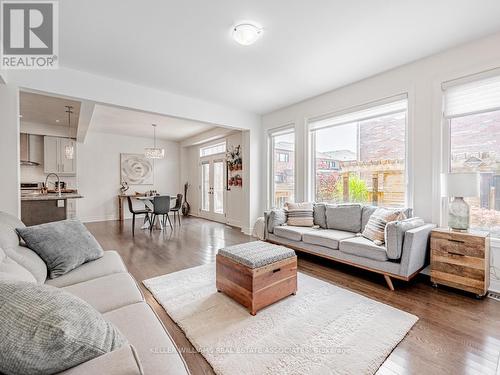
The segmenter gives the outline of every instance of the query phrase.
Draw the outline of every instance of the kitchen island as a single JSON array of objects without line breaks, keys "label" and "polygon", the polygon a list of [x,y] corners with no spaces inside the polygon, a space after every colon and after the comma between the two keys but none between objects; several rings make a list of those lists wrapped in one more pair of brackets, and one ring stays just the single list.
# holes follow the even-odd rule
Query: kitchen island
[{"label": "kitchen island", "polygon": [[61,195],[56,193],[40,194],[35,194],[21,195],[21,220],[28,226],[68,219],[68,200],[79,199],[83,198],[83,196],[77,193],[61,193]]}]

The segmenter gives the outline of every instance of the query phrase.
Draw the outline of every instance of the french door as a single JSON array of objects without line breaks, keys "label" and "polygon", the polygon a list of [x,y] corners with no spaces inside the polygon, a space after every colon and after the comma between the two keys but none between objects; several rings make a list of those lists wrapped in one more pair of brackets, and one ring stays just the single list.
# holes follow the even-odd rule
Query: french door
[{"label": "french door", "polygon": [[225,196],[224,192],[225,182],[225,169],[226,167],[225,158],[210,157],[201,159],[200,168],[200,193],[201,197],[200,202],[200,216],[212,220],[221,222],[225,222]]}]

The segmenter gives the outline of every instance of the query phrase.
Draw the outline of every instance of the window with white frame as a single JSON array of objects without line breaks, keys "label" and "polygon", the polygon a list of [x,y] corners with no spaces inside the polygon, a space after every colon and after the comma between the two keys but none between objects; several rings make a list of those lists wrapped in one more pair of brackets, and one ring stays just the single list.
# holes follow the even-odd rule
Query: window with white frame
[{"label": "window with white frame", "polygon": [[293,202],[295,198],[295,135],[293,126],[271,132],[269,136],[271,162],[270,169],[270,207],[283,207],[286,202]]},{"label": "window with white frame", "polygon": [[401,207],[406,205],[406,175],[405,171],[406,153],[406,132],[408,100],[406,94],[381,101],[354,111],[326,117],[309,122],[311,159],[311,174],[310,183],[313,199],[317,202],[328,202],[332,203],[351,202],[367,203],[376,205]]},{"label": "window with white frame", "polygon": [[224,141],[219,143],[200,148],[200,157],[203,157],[226,152],[226,141]]},{"label": "window with white frame", "polygon": [[443,84],[444,100],[444,138],[445,162],[447,162],[449,172],[478,172],[480,176],[480,196],[465,198],[470,207],[470,222],[471,228],[491,231],[492,236],[500,237],[500,70],[495,73],[487,73],[450,82]]}]

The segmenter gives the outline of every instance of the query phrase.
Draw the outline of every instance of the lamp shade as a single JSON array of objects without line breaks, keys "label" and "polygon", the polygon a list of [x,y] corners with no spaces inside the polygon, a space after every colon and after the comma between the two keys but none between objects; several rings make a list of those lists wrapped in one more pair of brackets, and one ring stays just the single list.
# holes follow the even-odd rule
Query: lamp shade
[{"label": "lamp shade", "polygon": [[480,190],[480,181],[478,173],[448,173],[442,175],[442,196],[447,197],[475,197],[479,196]]}]

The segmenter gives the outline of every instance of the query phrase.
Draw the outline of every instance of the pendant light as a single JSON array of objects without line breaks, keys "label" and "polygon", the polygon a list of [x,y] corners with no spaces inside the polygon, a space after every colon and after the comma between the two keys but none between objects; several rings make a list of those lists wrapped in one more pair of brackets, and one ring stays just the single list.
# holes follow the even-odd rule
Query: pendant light
[{"label": "pendant light", "polygon": [[154,135],[154,146],[152,147],[148,147],[144,149],[145,155],[146,158],[151,159],[163,159],[165,156],[165,150],[162,148],[156,147],[156,124],[152,124]]},{"label": "pendant light", "polygon": [[66,108],[66,113],[68,113],[68,142],[65,146],[65,155],[66,159],[73,159],[74,157],[74,145],[72,140],[71,139],[71,115],[73,112],[73,107],[71,106],[65,106]]}]

